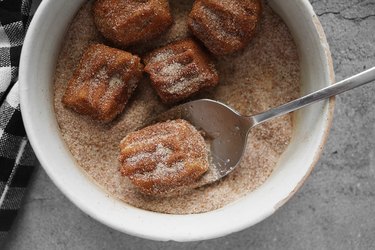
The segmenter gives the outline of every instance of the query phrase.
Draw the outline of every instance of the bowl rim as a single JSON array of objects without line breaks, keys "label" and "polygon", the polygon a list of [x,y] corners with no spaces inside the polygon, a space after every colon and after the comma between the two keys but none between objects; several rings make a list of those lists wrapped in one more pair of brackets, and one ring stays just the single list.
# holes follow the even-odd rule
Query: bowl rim
[{"label": "bowl rim", "polygon": [[[319,149],[315,151],[313,160],[305,174],[288,196],[278,202],[272,211],[265,209],[263,213],[259,215],[254,219],[239,223],[235,226],[208,233],[199,237],[181,234],[170,236],[154,233],[142,232],[135,228],[124,227],[106,220],[106,218],[96,213],[86,204],[82,202],[66,187],[56,180],[53,170],[49,166],[49,162],[45,159],[43,151],[39,150],[38,143],[39,145],[38,135],[30,125],[35,118],[30,115],[27,111],[30,107],[28,107],[28,102],[27,88],[21,83],[26,81],[29,70],[26,70],[30,61],[33,42],[37,37],[35,31],[40,23],[44,21],[42,14],[48,10],[48,6],[55,1],[53,0],[42,1],[31,22],[27,33],[25,39],[21,54],[19,78],[20,80],[20,97],[23,120],[27,135],[36,155],[44,169],[53,182],[66,197],[74,204],[91,217],[110,227],[122,232],[139,237],[155,240],[165,241],[169,240],[182,241],[192,241],[210,239],[220,237],[227,234],[239,231],[256,224],[264,219],[273,213],[290,199],[304,183],[318,161],[328,137],[332,123],[334,110],[335,99],[333,96],[327,104],[328,110],[325,115],[326,120],[323,135],[320,139],[320,144]],[[325,50],[325,59],[327,63],[330,84],[334,83],[334,75],[332,59],[327,41],[322,27],[310,4],[307,0],[301,1],[310,16],[312,16],[315,29],[320,38],[321,45]],[[164,215],[173,219],[191,217],[199,217],[208,213],[201,214],[177,215]],[[156,212],[146,211],[146,213],[153,214]],[[137,208],[131,207],[137,210],[142,210]]]}]

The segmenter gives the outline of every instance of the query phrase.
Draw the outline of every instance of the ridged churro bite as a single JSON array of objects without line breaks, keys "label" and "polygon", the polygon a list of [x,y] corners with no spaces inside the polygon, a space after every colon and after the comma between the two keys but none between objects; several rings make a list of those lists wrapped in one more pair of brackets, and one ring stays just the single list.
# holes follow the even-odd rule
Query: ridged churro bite
[{"label": "ridged churro bite", "polygon": [[143,193],[151,195],[158,195],[171,193],[177,189],[193,183],[199,179],[209,168],[208,151],[204,140],[202,136],[191,124],[184,120],[179,119],[156,124],[144,128],[129,134],[121,141],[120,146],[121,153],[119,159],[121,165],[120,171],[123,176],[127,176],[136,187]]},{"label": "ridged churro bite", "polygon": [[189,16],[188,25],[193,34],[204,43],[207,48],[214,54],[219,55],[225,55],[233,53],[242,49],[248,44],[254,35],[260,19],[262,10],[261,0],[196,0]]},{"label": "ridged churro bite", "polygon": [[93,6],[94,19],[96,26],[102,35],[117,45],[122,46],[126,46],[140,42],[146,41],[154,38],[160,35],[168,29],[173,24],[173,19],[170,12],[168,0],[96,0]]},{"label": "ridged churro bite", "polygon": [[96,120],[107,122],[113,120],[116,116],[122,112],[128,100],[135,89],[142,76],[143,66],[140,62],[140,58],[127,52],[117,49],[111,48],[101,44],[95,44],[89,46],[84,53],[77,68],[69,82],[62,100],[64,105],[83,115],[87,115]]},{"label": "ridged churro bite", "polygon": [[174,103],[185,99],[204,89],[217,85],[219,80],[218,74],[213,64],[207,55],[197,43],[190,39],[186,39],[172,43],[161,48],[157,49],[152,52],[144,59],[145,63],[145,70],[150,76],[152,84],[161,99],[165,103]]}]

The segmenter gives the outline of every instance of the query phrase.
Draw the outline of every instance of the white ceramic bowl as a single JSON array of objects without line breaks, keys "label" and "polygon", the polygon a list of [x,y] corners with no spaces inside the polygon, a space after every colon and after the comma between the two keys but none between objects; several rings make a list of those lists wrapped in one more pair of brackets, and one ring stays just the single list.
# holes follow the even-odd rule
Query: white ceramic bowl
[{"label": "white ceramic bowl", "polygon": [[[333,100],[319,103],[295,113],[295,128],[292,141],[280,160],[276,169],[267,181],[255,191],[235,202],[220,209],[206,213],[189,215],[169,215],[147,211],[135,208],[110,197],[96,185],[75,165],[74,160],[61,139],[53,108],[53,78],[57,56],[67,28],[74,15],[85,0],[64,1],[44,0],[35,14],[26,37],[22,52],[20,68],[21,107],[26,130],[32,146],[41,164],[54,183],[76,205],[90,216],[107,225],[122,232],[150,239],[159,240],[191,241],[208,239],[226,235],[244,229],[257,223],[272,214],[296,192],[310,173],[319,157],[328,134],[333,112]],[[269,4],[282,18],[288,26],[299,48],[302,72],[302,94],[321,88],[333,83],[334,77],[329,49],[321,26],[308,0],[269,0]]]}]

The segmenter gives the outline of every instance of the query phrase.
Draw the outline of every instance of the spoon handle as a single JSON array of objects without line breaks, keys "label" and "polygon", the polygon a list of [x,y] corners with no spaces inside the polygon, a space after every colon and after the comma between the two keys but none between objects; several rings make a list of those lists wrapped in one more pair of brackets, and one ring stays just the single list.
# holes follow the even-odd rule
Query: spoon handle
[{"label": "spoon handle", "polygon": [[257,114],[251,117],[252,121],[254,126],[268,120],[285,114],[291,112],[318,101],[323,100],[341,93],[360,86],[375,80],[375,67],[372,68],[350,77],[346,79],[332,85],[299,98],[290,102],[277,107],[271,109],[262,113]]}]

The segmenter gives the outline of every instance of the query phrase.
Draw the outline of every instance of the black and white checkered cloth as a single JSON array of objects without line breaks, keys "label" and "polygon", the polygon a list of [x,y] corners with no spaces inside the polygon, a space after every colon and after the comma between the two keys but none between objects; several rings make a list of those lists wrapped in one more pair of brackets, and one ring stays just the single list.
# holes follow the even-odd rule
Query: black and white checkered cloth
[{"label": "black and white checkered cloth", "polygon": [[18,86],[18,72],[19,60],[24,37],[31,18],[31,8],[32,0],[0,0],[0,247],[13,222],[20,207],[22,198],[31,175],[37,163],[36,159],[26,136],[22,120],[20,109]]}]

